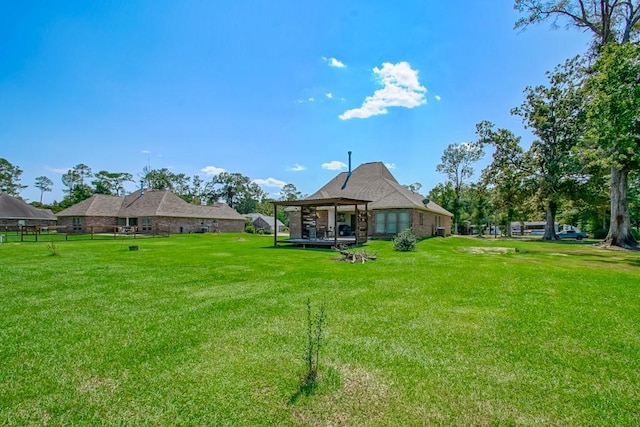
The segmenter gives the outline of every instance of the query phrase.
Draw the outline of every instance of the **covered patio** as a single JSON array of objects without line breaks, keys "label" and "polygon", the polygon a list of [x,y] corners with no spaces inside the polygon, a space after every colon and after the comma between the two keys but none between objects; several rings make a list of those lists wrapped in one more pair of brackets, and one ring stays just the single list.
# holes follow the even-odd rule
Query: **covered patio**
[{"label": "covered patio", "polygon": [[[368,229],[368,204],[372,201],[347,198],[325,198],[323,199],[280,201],[274,202],[274,219],[277,218],[277,206],[283,206],[297,208],[296,215],[291,215],[289,224],[290,234],[288,238],[279,240],[277,230],[274,234],[274,246],[283,243],[302,246],[329,247],[337,247],[341,244],[350,246],[363,244],[367,241]],[[354,227],[348,227],[349,233],[340,230],[338,226],[339,220],[338,214],[339,208],[348,208],[353,207],[355,214]],[[324,224],[319,224],[319,211],[327,211],[329,215],[333,215],[333,228]]]}]

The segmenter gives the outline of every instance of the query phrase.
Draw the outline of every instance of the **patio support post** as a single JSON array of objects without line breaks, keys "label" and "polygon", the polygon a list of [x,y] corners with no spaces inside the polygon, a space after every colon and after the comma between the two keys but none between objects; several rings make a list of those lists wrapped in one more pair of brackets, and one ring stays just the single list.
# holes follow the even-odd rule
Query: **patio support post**
[{"label": "patio support post", "polygon": [[277,222],[277,205],[273,203],[274,213],[274,247],[277,247],[277,233],[278,229]]},{"label": "patio support post", "polygon": [[359,243],[358,238],[358,226],[359,222],[358,209],[358,204],[354,205],[355,211],[355,222],[356,226],[354,231],[355,237],[355,241],[356,247]]},{"label": "patio support post", "polygon": [[338,247],[337,245],[338,237],[338,230],[337,217],[338,217],[337,213],[337,209],[338,205],[337,202],[334,202],[334,246],[337,251]]}]

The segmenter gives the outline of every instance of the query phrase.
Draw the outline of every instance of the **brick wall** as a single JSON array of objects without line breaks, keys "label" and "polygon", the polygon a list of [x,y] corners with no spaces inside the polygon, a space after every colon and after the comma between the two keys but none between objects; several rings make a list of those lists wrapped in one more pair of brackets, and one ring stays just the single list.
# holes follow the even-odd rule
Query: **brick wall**
[{"label": "brick wall", "polygon": [[298,210],[289,212],[289,226],[290,238],[302,238],[301,219],[301,212],[298,208]]},{"label": "brick wall", "polygon": [[[138,218],[137,222],[138,232],[142,233],[147,232],[151,233],[154,231],[166,231],[173,234],[178,233],[187,233],[202,232],[203,229],[207,229],[211,232],[216,230],[222,232],[244,232],[244,219],[235,220],[225,219],[220,219],[216,221],[218,225],[214,225],[214,221],[210,219],[205,220],[194,218],[156,217],[152,217],[151,228],[153,229],[149,231],[142,231],[142,218]],[[94,233],[110,233],[114,232],[114,227],[118,226],[118,218],[114,217],[81,217],[81,224],[82,226],[80,230],[73,230],[73,217],[62,217],[58,219],[58,227],[65,227],[59,231],[70,233],[89,233],[93,230]]]},{"label": "brick wall", "polygon": [[[451,218],[444,215],[438,215],[431,212],[416,210],[410,210],[410,227],[415,236],[422,238],[436,236],[438,227],[445,227],[445,235],[451,235]],[[395,235],[383,234],[375,234],[376,224],[375,211],[370,211],[369,224],[369,235],[372,236],[382,238],[391,238]],[[389,212],[395,210],[384,210],[384,212]],[[420,215],[422,215],[422,224],[420,221]]]}]

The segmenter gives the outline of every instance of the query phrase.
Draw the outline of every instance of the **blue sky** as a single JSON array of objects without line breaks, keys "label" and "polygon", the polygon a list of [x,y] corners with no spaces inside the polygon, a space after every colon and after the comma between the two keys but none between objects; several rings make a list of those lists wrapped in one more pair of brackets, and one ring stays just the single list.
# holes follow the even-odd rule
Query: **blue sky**
[{"label": "blue sky", "polygon": [[353,151],[353,165],[379,160],[388,164],[401,184],[422,183],[424,193],[446,178],[434,170],[446,145],[475,140],[475,123],[486,119],[522,135],[525,146],[532,138],[518,118],[510,116],[510,109],[522,103],[524,86],[544,83],[546,70],[587,49],[588,37],[576,30],[552,29],[548,22],[519,32],[512,28],[518,16],[511,0],[441,2],[421,0],[400,2],[327,0],[322,2],[284,1],[157,1],[51,1],[5,2],[0,8],[0,155],[24,170],[21,183],[30,187],[22,191],[23,198],[39,201],[39,191],[33,186],[36,176],[46,175],[54,181],[54,192],[45,194],[44,202],[63,199],[61,173],[82,162],[94,171],[129,172],[137,178],[146,165],[205,178],[221,170],[247,175],[274,196],[283,183],[291,183],[308,195],[334,177],[347,164],[347,151]]}]

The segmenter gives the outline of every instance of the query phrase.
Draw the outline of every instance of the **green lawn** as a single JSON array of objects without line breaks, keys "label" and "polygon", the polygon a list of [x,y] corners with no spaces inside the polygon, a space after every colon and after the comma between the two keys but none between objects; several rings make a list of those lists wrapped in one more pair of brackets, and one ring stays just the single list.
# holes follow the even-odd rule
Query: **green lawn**
[{"label": "green lawn", "polygon": [[[640,253],[601,250],[589,242],[553,243],[462,238],[432,239],[419,242],[417,253],[394,253],[391,242],[369,241],[367,251],[378,251],[378,260],[359,265],[336,261],[333,251],[270,247],[272,236],[209,234],[135,240],[139,251],[128,251],[131,240],[56,241],[59,256],[51,256],[47,243],[0,243],[0,425],[351,425],[512,425],[605,426],[638,425],[640,406]],[[326,304],[326,339],[320,360],[320,380],[314,394],[295,396],[305,368],[306,299],[315,307]]]}]

